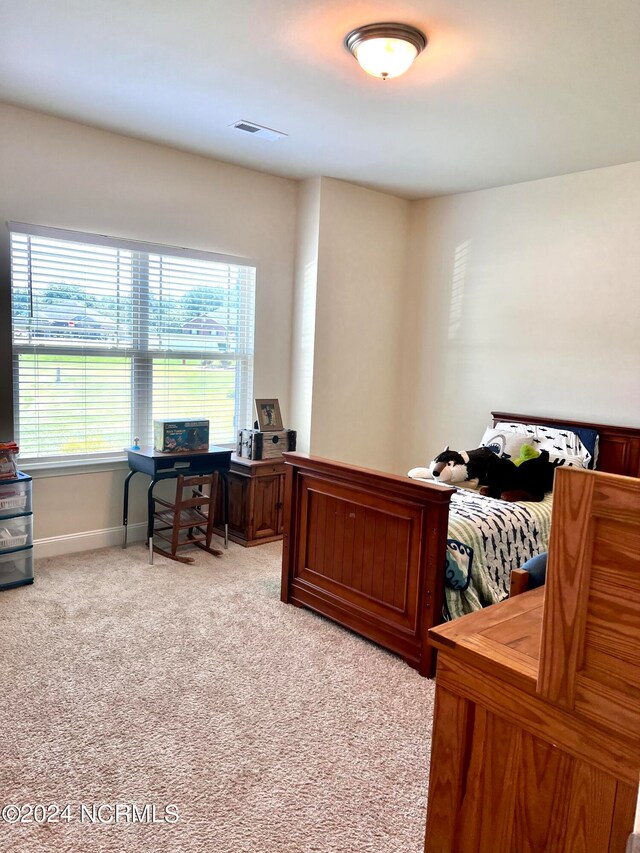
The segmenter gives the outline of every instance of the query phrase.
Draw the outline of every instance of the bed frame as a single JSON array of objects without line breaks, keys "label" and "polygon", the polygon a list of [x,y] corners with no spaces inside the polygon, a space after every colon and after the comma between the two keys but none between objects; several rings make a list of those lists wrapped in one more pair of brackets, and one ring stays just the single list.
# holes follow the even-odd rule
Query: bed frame
[{"label": "bed frame", "polygon": [[[448,509],[453,489],[297,453],[285,453],[286,477],[281,601],[314,610],[397,654],[426,677],[435,673],[435,652],[427,642],[428,630],[442,621]],[[493,423],[508,421],[560,427],[586,427],[599,431],[598,470],[640,478],[640,429],[612,426],[493,411]]]}]

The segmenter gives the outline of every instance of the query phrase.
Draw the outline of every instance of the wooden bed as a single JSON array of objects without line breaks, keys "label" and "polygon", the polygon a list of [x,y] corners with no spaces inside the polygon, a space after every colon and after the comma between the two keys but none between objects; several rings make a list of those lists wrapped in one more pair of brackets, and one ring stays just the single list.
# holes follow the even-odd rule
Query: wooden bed
[{"label": "wooden bed", "polygon": [[[281,601],[310,608],[401,656],[424,677],[435,673],[435,653],[427,641],[428,630],[441,622],[449,503],[454,490],[372,470],[296,453],[285,453],[286,481]],[[599,431],[598,470],[640,478],[640,429],[612,426],[493,411],[493,423],[508,421],[561,428],[582,427]]]}]

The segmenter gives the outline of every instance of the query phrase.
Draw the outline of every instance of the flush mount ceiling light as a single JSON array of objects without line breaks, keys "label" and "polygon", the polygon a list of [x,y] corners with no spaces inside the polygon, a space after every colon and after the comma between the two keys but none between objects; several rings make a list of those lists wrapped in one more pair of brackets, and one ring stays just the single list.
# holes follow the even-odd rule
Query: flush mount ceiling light
[{"label": "flush mount ceiling light", "polygon": [[353,30],[345,37],[344,44],[367,73],[385,80],[405,73],[418,55],[426,47],[427,41],[425,34],[413,26],[397,23],[378,23],[364,26]]}]

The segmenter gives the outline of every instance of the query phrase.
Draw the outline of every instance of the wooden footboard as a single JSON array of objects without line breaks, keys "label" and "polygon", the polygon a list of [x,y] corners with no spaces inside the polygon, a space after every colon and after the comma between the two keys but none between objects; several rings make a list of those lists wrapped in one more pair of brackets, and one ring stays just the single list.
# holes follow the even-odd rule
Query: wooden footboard
[{"label": "wooden footboard", "polygon": [[429,629],[442,621],[443,586],[449,501],[454,490],[297,453],[286,453],[285,519],[281,601],[309,608],[397,653],[424,676],[435,673],[435,653],[426,640]]}]

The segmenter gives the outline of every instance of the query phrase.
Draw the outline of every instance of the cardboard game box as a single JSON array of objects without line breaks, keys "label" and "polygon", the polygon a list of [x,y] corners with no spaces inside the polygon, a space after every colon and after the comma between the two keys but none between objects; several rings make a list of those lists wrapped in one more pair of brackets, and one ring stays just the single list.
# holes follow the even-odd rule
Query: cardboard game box
[{"label": "cardboard game box", "polygon": [[160,419],[154,421],[154,450],[162,452],[183,452],[203,450],[209,450],[209,420],[192,420]]}]

